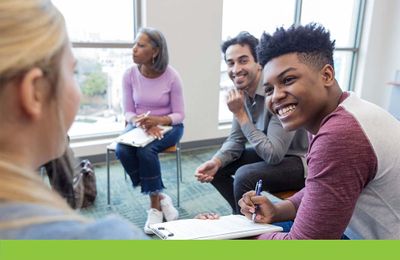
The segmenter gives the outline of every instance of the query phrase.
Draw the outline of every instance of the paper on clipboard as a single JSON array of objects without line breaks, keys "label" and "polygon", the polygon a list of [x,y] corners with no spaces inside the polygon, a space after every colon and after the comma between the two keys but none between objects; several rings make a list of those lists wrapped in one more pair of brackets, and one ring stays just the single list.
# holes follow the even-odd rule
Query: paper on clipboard
[{"label": "paper on clipboard", "polygon": [[[116,142],[132,146],[139,147],[144,147],[148,144],[155,140],[155,137],[152,136],[147,134],[142,128],[138,127],[136,127],[128,132],[123,134],[116,138]],[[162,130],[162,134],[164,134],[171,130],[173,128],[170,126],[159,126]]]},{"label": "paper on clipboard", "polygon": [[190,219],[179,220],[168,222],[150,225],[150,229],[158,236],[163,239],[170,240],[209,240],[213,239],[216,240],[241,238],[259,235],[265,233],[282,231],[282,228],[274,225],[255,223],[241,215],[229,215],[227,216],[223,216],[218,219],[214,220]]}]

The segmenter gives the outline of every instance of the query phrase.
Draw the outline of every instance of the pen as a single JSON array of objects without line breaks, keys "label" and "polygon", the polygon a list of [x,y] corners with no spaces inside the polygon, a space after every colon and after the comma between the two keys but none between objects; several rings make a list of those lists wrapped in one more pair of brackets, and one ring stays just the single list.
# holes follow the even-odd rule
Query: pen
[{"label": "pen", "polygon": [[150,110],[148,111],[142,115],[138,115],[138,118],[137,116],[135,120],[135,124],[137,127],[141,127],[144,128],[144,126],[143,124],[142,126],[140,121],[144,118],[145,118],[150,115],[151,111]]},{"label": "pen", "polygon": [[151,111],[147,111],[143,116],[144,117],[146,117],[150,115]]},{"label": "pen", "polygon": [[[255,190],[256,194],[256,196],[259,196],[261,194],[262,188],[262,180],[260,179],[256,184]],[[256,211],[257,211],[259,207],[260,206],[256,205],[254,213],[252,215],[252,221],[255,222],[256,215]]]}]

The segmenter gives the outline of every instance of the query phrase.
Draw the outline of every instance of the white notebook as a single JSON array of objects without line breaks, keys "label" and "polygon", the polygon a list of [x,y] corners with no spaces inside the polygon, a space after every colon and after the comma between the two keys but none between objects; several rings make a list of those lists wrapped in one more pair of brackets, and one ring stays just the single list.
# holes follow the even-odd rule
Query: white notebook
[{"label": "white notebook", "polygon": [[154,233],[163,239],[170,240],[208,240],[212,239],[217,240],[250,237],[265,233],[282,231],[282,227],[269,224],[262,224],[253,222],[242,215],[229,215],[227,216],[223,216],[215,220],[185,219],[150,225],[150,227]]},{"label": "white notebook", "polygon": [[[116,142],[133,146],[138,147],[143,147],[155,140],[155,137],[152,136],[147,134],[142,128],[138,127],[136,127],[128,132],[123,134],[118,137],[117,136]],[[170,126],[158,126],[162,129],[162,133],[164,134],[171,130],[173,128]]]}]

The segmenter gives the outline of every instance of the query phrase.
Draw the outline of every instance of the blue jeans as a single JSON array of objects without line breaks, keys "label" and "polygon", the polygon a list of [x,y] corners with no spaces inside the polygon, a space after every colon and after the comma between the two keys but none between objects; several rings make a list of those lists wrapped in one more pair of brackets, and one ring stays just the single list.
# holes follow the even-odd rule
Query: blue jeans
[{"label": "blue jeans", "polygon": [[[183,124],[173,125],[173,129],[165,134],[161,140],[156,140],[144,147],[135,147],[122,144],[118,144],[116,148],[116,153],[117,157],[120,161],[131,180],[134,187],[141,185],[141,192],[145,194],[153,194],[161,192],[165,188],[161,176],[161,169],[158,154],[167,148],[176,144],[182,137],[184,128]],[[136,127],[129,123],[124,132],[127,132]]]}]

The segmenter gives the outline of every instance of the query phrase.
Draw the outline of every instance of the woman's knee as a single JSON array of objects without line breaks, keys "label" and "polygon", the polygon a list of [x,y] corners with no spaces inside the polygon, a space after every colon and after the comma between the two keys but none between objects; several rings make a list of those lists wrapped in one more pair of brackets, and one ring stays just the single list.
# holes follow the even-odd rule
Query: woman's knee
[{"label": "woman's knee", "polygon": [[171,132],[173,132],[179,139],[183,136],[184,128],[183,124],[179,124],[174,126],[173,127],[173,128]]},{"label": "woman's knee", "polygon": [[139,160],[145,160],[151,158],[157,157],[158,156],[158,152],[150,146],[148,145],[149,146],[142,147],[137,149],[137,153],[136,153]]},{"label": "woman's knee", "polygon": [[132,154],[134,151],[129,147],[125,145],[118,144],[116,147],[115,153],[117,157],[117,158],[121,159],[128,158],[130,156],[132,156]]},{"label": "woman's knee", "polygon": [[175,126],[172,130],[165,135],[164,139],[161,139],[161,141],[162,145],[167,146],[172,146],[178,143],[183,135],[183,127],[181,126]]}]

